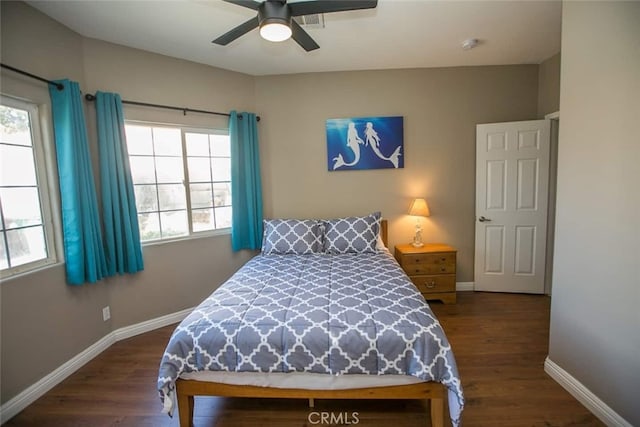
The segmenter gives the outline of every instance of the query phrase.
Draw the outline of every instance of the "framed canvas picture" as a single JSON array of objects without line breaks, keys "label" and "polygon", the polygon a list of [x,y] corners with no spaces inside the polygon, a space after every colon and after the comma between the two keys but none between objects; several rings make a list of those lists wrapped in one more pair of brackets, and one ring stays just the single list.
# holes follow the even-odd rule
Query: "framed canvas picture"
[{"label": "framed canvas picture", "polygon": [[374,117],[327,119],[326,124],[327,154],[328,171],[397,168],[404,168],[403,131],[403,116],[393,116],[391,117]]}]

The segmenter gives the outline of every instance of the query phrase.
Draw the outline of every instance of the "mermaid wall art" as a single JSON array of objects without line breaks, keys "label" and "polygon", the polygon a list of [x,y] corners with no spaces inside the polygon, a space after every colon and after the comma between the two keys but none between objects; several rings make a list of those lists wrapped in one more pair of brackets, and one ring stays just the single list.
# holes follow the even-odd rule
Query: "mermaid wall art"
[{"label": "mermaid wall art", "polygon": [[327,151],[328,171],[342,170],[354,170],[392,168],[404,168],[403,131],[403,117],[398,115],[393,117],[375,117],[332,119],[326,120]]}]

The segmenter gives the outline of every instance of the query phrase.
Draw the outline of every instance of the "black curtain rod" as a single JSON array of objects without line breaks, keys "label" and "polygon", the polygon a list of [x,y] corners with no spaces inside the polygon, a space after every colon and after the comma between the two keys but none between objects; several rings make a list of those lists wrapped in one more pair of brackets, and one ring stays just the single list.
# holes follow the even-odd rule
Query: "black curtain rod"
[{"label": "black curtain rod", "polygon": [[55,86],[58,90],[62,90],[64,89],[64,85],[35,75],[27,72],[8,65],[0,63],[1,67],[26,76]]},{"label": "black curtain rod", "polygon": [[[230,117],[230,113],[224,113],[212,111],[196,109],[193,109],[185,107],[180,107],[158,104],[149,103],[134,101],[122,100],[123,104],[135,105],[140,106],[158,108],[179,111],[183,112],[183,116],[187,114],[187,112],[197,113],[218,115]],[[93,101],[97,98],[91,94],[86,94],[85,99],[89,101]],[[257,121],[260,121],[260,117],[257,115]],[[238,116],[238,118],[242,119],[242,116]]]},{"label": "black curtain rod", "polygon": [[[148,103],[133,101],[121,100],[124,104],[167,109],[179,111],[182,111],[185,116],[187,112],[207,114],[220,115],[229,117],[230,113],[225,113],[203,110],[157,104]],[[0,63],[1,67],[37,80],[53,85],[59,90],[64,90],[64,85],[60,83],[52,81],[8,65]],[[95,101],[95,96],[91,94],[86,94],[85,97],[88,101]],[[260,117],[257,115],[257,121],[260,121]],[[242,119],[242,116],[238,117]]]}]

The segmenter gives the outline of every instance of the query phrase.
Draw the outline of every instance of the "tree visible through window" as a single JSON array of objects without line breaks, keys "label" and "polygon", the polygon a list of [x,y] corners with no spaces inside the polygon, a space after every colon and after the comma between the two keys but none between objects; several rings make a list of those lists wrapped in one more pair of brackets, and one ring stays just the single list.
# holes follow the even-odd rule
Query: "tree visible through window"
[{"label": "tree visible through window", "polygon": [[125,128],[142,241],[179,237],[201,232],[231,227],[230,144],[228,135],[208,130],[196,130],[177,127],[128,123]]},{"label": "tree visible through window", "polygon": [[37,107],[25,102],[3,97],[0,104],[0,271],[8,275],[40,266],[54,261],[52,238],[52,230],[47,230],[49,217],[45,169],[39,133]]}]

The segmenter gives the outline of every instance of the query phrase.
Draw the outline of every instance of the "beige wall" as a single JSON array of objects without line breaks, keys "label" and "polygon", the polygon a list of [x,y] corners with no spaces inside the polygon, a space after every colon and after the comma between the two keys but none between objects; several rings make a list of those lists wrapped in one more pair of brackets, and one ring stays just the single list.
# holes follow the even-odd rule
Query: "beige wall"
[{"label": "beige wall", "polygon": [[[172,313],[197,304],[251,256],[249,252],[231,253],[229,235],[219,236],[144,247],[145,270],[138,274],[111,278],[96,284],[74,287],[66,285],[63,264],[0,283],[1,301],[1,402],[4,403],[115,329]],[[2,43],[2,62],[52,79],[67,77],[77,81],[85,93],[100,90],[118,92],[126,99],[221,111],[254,109],[254,80],[249,76],[83,38],[23,3],[2,1],[1,5]],[[225,127],[227,119],[206,115],[189,115],[185,118],[182,113],[125,107],[126,118],[172,123]],[[28,99],[45,106],[49,104],[48,90],[45,84],[3,70],[1,92]],[[86,112],[92,153],[96,153],[93,105],[87,105]],[[102,322],[102,307],[111,306],[112,320]]]},{"label": "beige wall", "polygon": [[560,74],[561,54],[559,53],[544,61],[539,65],[538,82],[538,118],[544,118],[546,114],[557,112],[559,110],[560,88]]},{"label": "beige wall", "polygon": [[[446,242],[458,248],[458,281],[468,282],[473,280],[475,188],[475,124],[482,123],[535,119],[537,115],[537,65],[478,67],[321,73],[263,77],[256,78],[256,108],[265,120],[260,124],[265,206],[265,215],[275,217],[330,217],[342,215],[361,215],[378,209],[389,222],[389,246],[410,241],[414,233],[415,220],[406,215],[412,197],[426,197],[430,205],[432,216],[423,220],[424,240],[430,242]],[[325,119],[334,118],[404,115],[405,168],[362,171],[327,171]]]},{"label": "beige wall", "polygon": [[[379,209],[390,222],[390,245],[411,240],[415,222],[405,214],[412,197],[428,197],[433,216],[423,221],[425,241],[445,241],[459,248],[458,281],[473,281],[475,125],[480,123],[532,119],[538,114],[538,69],[536,65],[307,74],[256,78],[81,37],[21,2],[1,2],[2,28],[2,62],[48,77],[76,79],[86,93],[101,90],[118,92],[126,99],[222,111],[233,109],[255,111],[263,117],[260,126],[265,212],[268,216],[323,217],[362,214]],[[61,265],[1,283],[2,383],[0,401],[4,403],[113,330],[187,308],[198,303],[252,255],[248,252],[232,255],[228,235],[144,247],[145,270],[138,274],[108,279],[94,285],[71,287],[66,285]],[[397,170],[327,172],[326,165],[325,119],[363,115],[403,115],[405,120],[405,169]],[[225,118],[191,115],[127,106],[126,118],[196,125],[225,126]],[[47,105],[50,99],[45,84],[2,71],[2,92]],[[88,104],[86,109],[92,150],[95,154],[93,106]],[[102,306],[111,305],[112,321],[102,322]]]},{"label": "beige wall", "polygon": [[637,217],[640,210],[640,146],[637,131],[640,115],[640,2],[565,2],[563,8],[562,55],[556,237],[550,331],[549,358],[587,388],[631,425],[640,425],[640,408],[637,397],[640,384],[640,224]]}]

